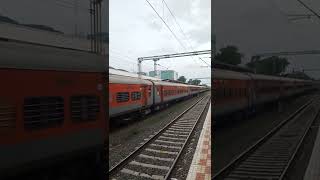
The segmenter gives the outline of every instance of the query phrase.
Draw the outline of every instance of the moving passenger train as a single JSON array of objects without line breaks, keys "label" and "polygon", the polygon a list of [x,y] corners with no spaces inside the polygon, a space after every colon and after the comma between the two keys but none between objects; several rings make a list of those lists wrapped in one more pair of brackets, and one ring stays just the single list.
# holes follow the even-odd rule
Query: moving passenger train
[{"label": "moving passenger train", "polygon": [[265,103],[277,101],[282,99],[306,92],[307,91],[313,89],[313,82],[310,80],[305,80],[290,78],[256,74],[248,72],[240,72],[223,69],[219,69],[215,68],[213,74],[213,94],[214,92],[213,101],[214,101],[213,112],[214,117],[216,117],[240,111],[248,112],[251,111],[258,106]]},{"label": "moving passenger train", "polygon": [[149,113],[151,110],[158,109],[167,104],[173,101],[175,101],[198,94],[209,89],[203,86],[188,85],[186,84],[170,82],[156,80],[144,79],[119,75],[109,74],[109,117],[115,117],[123,115],[128,115],[129,113],[136,112]]}]

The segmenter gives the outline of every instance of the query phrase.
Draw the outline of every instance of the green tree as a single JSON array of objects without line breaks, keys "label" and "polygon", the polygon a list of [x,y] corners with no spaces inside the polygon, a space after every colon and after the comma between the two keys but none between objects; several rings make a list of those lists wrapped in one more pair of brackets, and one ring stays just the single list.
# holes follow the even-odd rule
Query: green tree
[{"label": "green tree", "polygon": [[180,76],[177,80],[177,81],[181,81],[179,82],[185,83],[187,79],[183,76]]},{"label": "green tree", "polygon": [[201,81],[202,80],[196,79],[192,81],[192,84],[195,85],[200,85]]},{"label": "green tree", "polygon": [[215,58],[214,59],[218,62],[234,65],[236,65],[240,64],[243,56],[243,54],[241,54],[236,46],[231,45],[224,47],[219,50],[220,52],[216,54]]},{"label": "green tree", "polygon": [[193,79],[189,79],[188,84],[195,85],[200,85],[201,81],[202,80],[197,79],[191,80]]},{"label": "green tree", "polygon": [[286,58],[282,58],[277,56],[274,56],[270,57],[262,59],[257,58],[246,64],[246,66],[256,71],[256,73],[270,75],[279,75],[285,71],[286,67],[290,64]]}]

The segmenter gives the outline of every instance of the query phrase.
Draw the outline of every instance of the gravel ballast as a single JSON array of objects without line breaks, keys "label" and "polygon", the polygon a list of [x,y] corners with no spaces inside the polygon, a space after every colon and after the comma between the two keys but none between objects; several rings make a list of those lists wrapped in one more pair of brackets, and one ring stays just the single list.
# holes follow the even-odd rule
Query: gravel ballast
[{"label": "gravel ballast", "polygon": [[233,121],[232,123],[229,123],[223,127],[218,128],[214,127],[213,132],[212,154],[213,160],[212,171],[214,175],[216,173],[225,166],[246,149],[266,134],[283,120],[287,118],[289,114],[290,114],[296,110],[310,99],[310,95],[305,96],[301,96],[295,99],[289,100],[283,103],[284,107],[281,113],[278,112],[276,107],[271,107],[265,108],[263,112],[257,114],[256,117],[250,118],[246,120]]},{"label": "gravel ballast", "polygon": [[119,162],[126,157],[133,151],[157,132],[162,128],[166,126],[173,118],[180,114],[191,105],[208,93],[208,92],[195,97],[178,103],[160,111],[149,117],[145,119],[132,124],[119,130],[109,134],[109,169],[114,166]]}]

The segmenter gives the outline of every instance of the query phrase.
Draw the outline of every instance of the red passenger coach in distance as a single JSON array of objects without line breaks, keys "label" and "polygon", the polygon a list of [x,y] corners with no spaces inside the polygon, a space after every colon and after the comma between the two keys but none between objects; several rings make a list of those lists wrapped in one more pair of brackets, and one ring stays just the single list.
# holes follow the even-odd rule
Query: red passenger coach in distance
[{"label": "red passenger coach in distance", "polygon": [[188,85],[186,84],[169,82],[158,80],[140,79],[135,77],[131,77],[119,75],[109,74],[109,116],[112,117],[124,115],[135,112],[149,113],[150,111],[158,109],[172,102],[196,95],[209,89],[203,86]]},{"label": "red passenger coach in distance", "polygon": [[306,80],[282,77],[264,75],[247,72],[240,72],[223,69],[216,68],[214,71],[214,83],[213,87],[214,93],[214,109],[213,114],[215,117],[233,113],[238,111],[242,111],[246,112],[250,111],[256,107],[263,104],[276,101],[296,95],[300,94],[313,89],[312,82],[311,80]]}]

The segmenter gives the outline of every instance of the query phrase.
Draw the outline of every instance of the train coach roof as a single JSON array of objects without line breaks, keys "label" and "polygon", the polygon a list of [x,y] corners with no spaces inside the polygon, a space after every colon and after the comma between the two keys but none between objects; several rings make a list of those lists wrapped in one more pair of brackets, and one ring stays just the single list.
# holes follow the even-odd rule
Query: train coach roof
[{"label": "train coach roof", "polygon": [[35,70],[45,70],[68,71],[93,72],[106,72],[105,68],[106,66],[106,57],[102,56],[92,53],[78,50],[64,49],[56,47],[52,47],[27,43],[25,42],[20,42],[0,40],[0,53],[1,55],[0,68],[28,69]]},{"label": "train coach roof", "polygon": [[253,79],[258,80],[277,80],[281,81],[294,82],[305,82],[305,80],[301,79],[290,78],[284,77],[272,76],[268,75],[256,74],[249,74],[251,75]]},{"label": "train coach roof", "polygon": [[214,69],[213,72],[213,79],[236,79],[247,80],[251,79],[246,73],[233,71],[221,69]]},{"label": "train coach roof", "polygon": [[125,76],[117,75],[113,75],[109,74],[109,83],[113,83],[130,84],[139,84],[152,85],[152,82],[151,81],[137,78]]},{"label": "train coach roof", "polygon": [[190,86],[190,85],[179,83],[170,82],[164,81],[152,81],[156,84],[154,85],[160,85],[173,86],[177,86],[186,87]]},{"label": "train coach roof", "polygon": [[258,80],[281,80],[281,77],[273,76],[266,75],[260,74],[251,74],[249,75],[253,78],[251,79]]},{"label": "train coach roof", "polygon": [[194,87],[205,88],[207,87],[195,85],[188,85],[190,87]]}]

